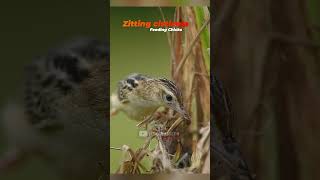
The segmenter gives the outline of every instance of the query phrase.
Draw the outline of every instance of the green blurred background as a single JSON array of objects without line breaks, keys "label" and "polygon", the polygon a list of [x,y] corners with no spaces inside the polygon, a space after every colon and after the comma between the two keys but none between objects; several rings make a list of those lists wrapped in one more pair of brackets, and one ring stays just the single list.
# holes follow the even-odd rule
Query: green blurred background
[{"label": "green blurred background", "polygon": [[[167,34],[163,32],[149,32],[147,28],[122,28],[122,20],[129,20],[156,21],[162,20],[159,8],[155,7],[141,7],[137,8],[123,7],[111,7],[110,12],[110,21],[112,25],[110,31],[110,71],[110,93],[115,93],[118,81],[124,78],[128,75],[135,72],[157,77],[157,76],[170,77],[170,51],[167,39]],[[110,120],[110,146],[116,147],[120,147],[125,144],[135,150],[144,143],[144,139],[138,136],[138,129],[136,126],[137,122],[126,117],[124,113],[120,112]],[[110,150],[110,163],[111,173],[115,172],[119,166],[122,158],[123,152],[115,150]],[[165,15],[166,19],[173,19],[174,8],[162,8]]]},{"label": "green blurred background", "polygon": [[[107,13],[107,2],[101,1],[70,0],[68,1],[59,0],[53,1],[30,0],[26,1],[5,1],[1,3],[0,12],[0,20],[1,24],[0,33],[0,57],[1,61],[0,70],[0,80],[1,84],[0,95],[0,110],[2,110],[7,101],[13,101],[13,97],[16,97],[17,92],[21,91],[23,76],[23,67],[35,57],[46,54],[47,50],[76,37],[92,37],[102,39],[107,39],[109,33]],[[39,160],[34,159],[27,162],[5,175],[0,173],[0,180],[29,179],[38,179],[55,180],[58,178]],[[0,125],[0,153],[4,152],[6,148],[6,141],[2,134],[3,130]]]}]

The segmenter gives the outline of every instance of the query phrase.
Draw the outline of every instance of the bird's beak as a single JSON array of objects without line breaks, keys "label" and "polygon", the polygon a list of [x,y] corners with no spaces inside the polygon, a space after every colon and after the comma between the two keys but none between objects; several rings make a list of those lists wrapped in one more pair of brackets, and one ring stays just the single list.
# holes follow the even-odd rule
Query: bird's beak
[{"label": "bird's beak", "polygon": [[182,118],[188,122],[192,121],[191,120],[190,116],[189,115],[185,109],[181,106],[179,106],[173,110],[177,111],[182,117]]}]

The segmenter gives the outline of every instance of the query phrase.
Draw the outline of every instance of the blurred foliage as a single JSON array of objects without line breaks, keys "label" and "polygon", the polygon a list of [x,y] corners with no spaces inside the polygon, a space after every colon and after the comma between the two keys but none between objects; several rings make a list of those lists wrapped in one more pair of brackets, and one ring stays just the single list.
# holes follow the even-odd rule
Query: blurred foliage
[{"label": "blurred foliage", "polygon": [[[30,0],[19,2],[19,3],[12,1],[3,2],[0,8],[0,19],[1,23],[0,38],[1,55],[0,76],[1,85],[0,96],[0,109],[1,111],[8,101],[18,101],[22,100],[21,96],[23,84],[24,70],[25,65],[29,64],[33,59],[46,53],[49,49],[78,36],[85,36],[106,39],[108,34],[108,29],[106,25],[106,9],[101,2],[96,1],[88,3],[87,1],[71,0],[67,2],[62,0],[46,2],[39,0]],[[42,161],[38,159],[31,159],[6,174],[0,174],[0,180],[33,179],[39,179],[56,180],[58,179]],[[3,136],[2,121],[0,117],[0,157],[6,149],[6,142]]]},{"label": "blurred foliage", "polygon": [[[201,34],[200,36],[202,49],[202,53],[204,57],[203,57],[205,61],[206,65],[207,68],[210,69],[210,57],[209,53],[210,43],[210,30],[208,25]],[[199,30],[202,27],[209,18],[209,8],[207,7],[194,7],[195,17],[196,15],[196,22]]]},{"label": "blurred foliage", "polygon": [[312,30],[316,40],[319,42],[320,42],[320,19],[319,21],[320,15],[320,1],[318,0],[308,0],[307,2],[308,12],[310,17],[311,29]]},{"label": "blurred foliage", "polygon": [[[318,107],[320,103],[319,88],[319,44],[315,38],[310,36],[311,29],[315,34],[319,34],[319,1],[315,0],[265,0],[260,2],[254,0],[246,1],[234,1],[215,1],[217,23],[214,24],[214,28],[220,30],[215,32],[214,40],[218,40],[214,47],[215,53],[214,72],[223,82],[230,95],[233,108],[234,119],[231,126],[238,141],[242,152],[249,166],[249,170],[255,175],[256,179],[275,179],[308,180],[319,179],[320,175],[317,169],[320,157],[318,152],[319,146],[318,140],[320,135],[318,130],[320,126],[318,119],[319,115]],[[220,180],[233,173],[229,171],[221,176]]]}]

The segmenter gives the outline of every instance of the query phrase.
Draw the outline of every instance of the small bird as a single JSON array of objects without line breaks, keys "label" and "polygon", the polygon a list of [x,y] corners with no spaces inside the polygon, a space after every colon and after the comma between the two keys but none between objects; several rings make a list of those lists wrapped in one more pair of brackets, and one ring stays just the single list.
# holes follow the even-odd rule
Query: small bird
[{"label": "small bird", "polygon": [[160,107],[166,107],[171,109],[177,112],[181,115],[183,119],[188,120],[190,119],[188,114],[185,109],[183,105],[183,100],[181,92],[174,82],[165,78],[154,78],[144,75],[137,73],[135,73],[130,75],[123,80],[119,81],[118,86],[117,92],[111,96],[111,102],[112,106],[111,115],[115,115],[118,111],[122,111],[130,118],[134,120],[141,121],[145,119],[151,115]]},{"label": "small bird", "polygon": [[51,169],[64,179],[72,180],[75,179],[79,180],[98,179],[102,174],[107,172],[105,166],[108,160],[106,159],[107,125],[108,106],[109,102],[107,83],[109,67],[108,63],[109,51],[107,43],[98,40],[82,38],[74,40],[58,48],[54,49],[47,54],[38,58],[29,65],[26,69],[24,92],[24,100],[19,103],[14,103],[10,102],[4,113],[4,125],[8,142],[8,153],[0,159],[0,173],[21,160],[35,156],[40,157],[46,161]]}]

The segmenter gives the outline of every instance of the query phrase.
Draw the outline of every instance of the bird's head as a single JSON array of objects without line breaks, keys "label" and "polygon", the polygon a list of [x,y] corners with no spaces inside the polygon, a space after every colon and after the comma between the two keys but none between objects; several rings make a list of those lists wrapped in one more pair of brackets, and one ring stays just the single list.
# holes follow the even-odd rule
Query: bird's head
[{"label": "bird's head", "polygon": [[167,79],[163,78],[159,79],[158,78],[159,82],[161,91],[160,92],[160,96],[162,104],[162,105],[171,109],[172,109],[180,114],[183,118],[184,119],[189,121],[191,119],[190,118],[187,112],[184,107],[183,102],[183,100],[181,92],[175,84],[175,83]]}]

